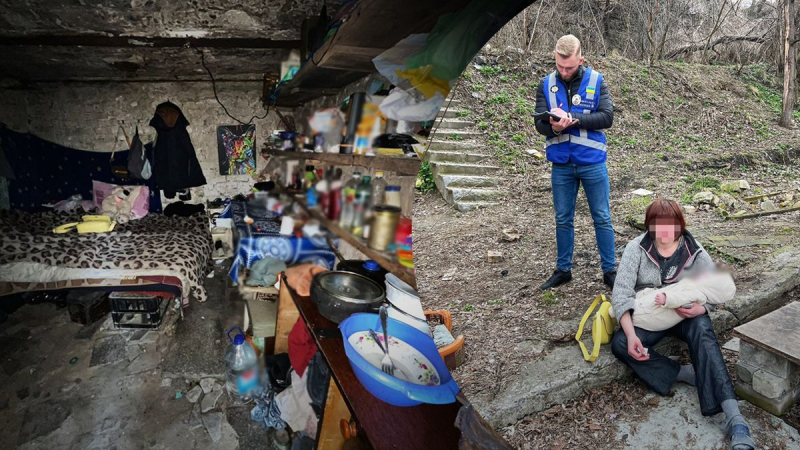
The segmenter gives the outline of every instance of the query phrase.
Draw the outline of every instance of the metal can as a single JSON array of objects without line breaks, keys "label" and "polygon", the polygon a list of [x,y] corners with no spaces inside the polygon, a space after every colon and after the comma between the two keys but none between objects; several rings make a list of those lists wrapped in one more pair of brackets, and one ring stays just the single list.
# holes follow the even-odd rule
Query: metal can
[{"label": "metal can", "polygon": [[388,205],[378,205],[372,208],[373,215],[368,244],[373,249],[381,251],[385,251],[390,244],[394,242],[397,225],[400,218],[401,209],[397,207]]}]

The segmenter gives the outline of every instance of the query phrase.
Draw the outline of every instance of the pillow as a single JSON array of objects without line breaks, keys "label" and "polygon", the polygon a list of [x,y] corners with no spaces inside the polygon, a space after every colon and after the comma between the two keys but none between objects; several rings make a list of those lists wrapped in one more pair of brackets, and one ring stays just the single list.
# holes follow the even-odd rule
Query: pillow
[{"label": "pillow", "polygon": [[93,180],[93,191],[94,203],[98,208],[102,208],[103,200],[110,195],[114,188],[121,187],[131,192],[135,197],[133,201],[133,205],[131,211],[131,220],[139,219],[147,215],[149,208],[149,190],[147,186],[122,186],[95,180]]}]

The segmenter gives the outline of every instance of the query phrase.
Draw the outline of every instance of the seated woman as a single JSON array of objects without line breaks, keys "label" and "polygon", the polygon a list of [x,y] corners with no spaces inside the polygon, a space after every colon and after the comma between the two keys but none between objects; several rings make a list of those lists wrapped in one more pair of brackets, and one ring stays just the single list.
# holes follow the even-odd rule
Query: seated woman
[{"label": "seated woman", "polygon": [[[674,311],[684,319],[664,331],[648,331],[634,326],[633,314],[637,293],[648,288],[660,288],[667,285],[680,283],[691,274],[699,274],[714,270],[715,266],[709,255],[685,228],[685,220],[678,204],[672,200],[657,199],[647,208],[645,222],[646,232],[629,243],[626,247],[619,265],[612,295],[612,303],[620,328],[612,338],[612,351],[616,357],[631,367],[650,389],[661,395],[667,395],[675,380],[696,385],[702,414],[709,417],[723,411],[727,417],[725,429],[732,450],[756,450],[747,422],[739,412],[737,398],[706,308],[694,302],[690,308],[679,308]],[[673,336],[687,342],[693,365],[682,365],[651,349],[665,336]]]}]

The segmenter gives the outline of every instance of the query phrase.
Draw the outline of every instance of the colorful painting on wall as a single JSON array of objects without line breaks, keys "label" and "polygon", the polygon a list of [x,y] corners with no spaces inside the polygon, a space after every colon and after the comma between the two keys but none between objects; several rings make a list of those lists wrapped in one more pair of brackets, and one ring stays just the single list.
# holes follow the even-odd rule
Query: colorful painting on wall
[{"label": "colorful painting on wall", "polygon": [[220,175],[243,175],[255,173],[256,165],[256,128],[254,124],[247,125],[218,126],[217,130],[218,144],[218,151],[220,170]]}]

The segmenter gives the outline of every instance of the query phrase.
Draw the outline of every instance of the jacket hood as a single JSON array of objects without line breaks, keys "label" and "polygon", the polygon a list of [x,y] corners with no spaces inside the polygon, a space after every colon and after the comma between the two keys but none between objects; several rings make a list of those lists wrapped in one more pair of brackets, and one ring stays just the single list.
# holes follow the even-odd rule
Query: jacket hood
[{"label": "jacket hood", "polygon": [[170,129],[178,125],[185,127],[190,124],[178,106],[168,101],[160,104],[156,108],[155,115],[148,124],[158,130]]}]

